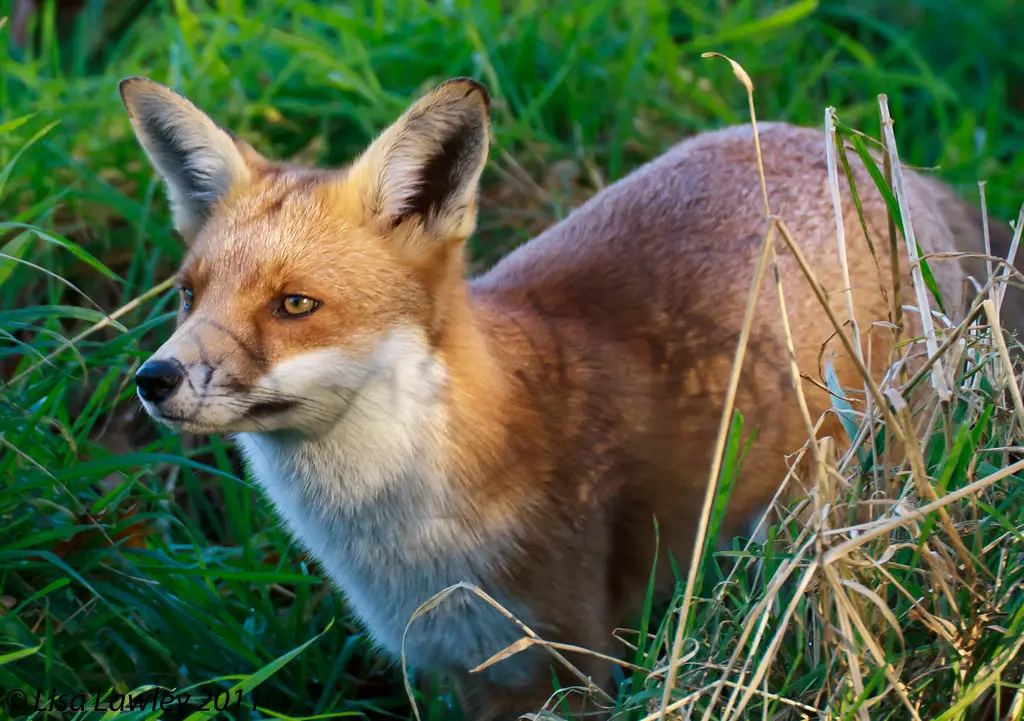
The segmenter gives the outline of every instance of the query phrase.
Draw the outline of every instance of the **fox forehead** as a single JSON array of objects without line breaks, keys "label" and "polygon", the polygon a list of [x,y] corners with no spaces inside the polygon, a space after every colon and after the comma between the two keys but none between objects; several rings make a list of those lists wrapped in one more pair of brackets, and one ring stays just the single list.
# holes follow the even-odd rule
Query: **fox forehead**
[{"label": "fox forehead", "polygon": [[378,294],[406,277],[389,246],[361,221],[359,203],[349,202],[343,174],[294,171],[267,175],[240,189],[218,205],[196,233],[179,273],[182,283],[203,291],[250,292],[275,292],[329,295],[357,290]]},{"label": "fox forehead", "polygon": [[325,253],[334,253],[354,244],[353,231],[357,225],[342,209],[327,201],[333,194],[324,192],[326,185],[336,181],[321,175],[292,173],[287,175],[269,175],[239,189],[213,209],[192,240],[181,270],[193,283],[202,283],[211,273],[220,281],[230,275],[276,277],[282,273],[294,273],[303,268],[329,269],[330,264],[312,262],[318,255],[321,261]]}]

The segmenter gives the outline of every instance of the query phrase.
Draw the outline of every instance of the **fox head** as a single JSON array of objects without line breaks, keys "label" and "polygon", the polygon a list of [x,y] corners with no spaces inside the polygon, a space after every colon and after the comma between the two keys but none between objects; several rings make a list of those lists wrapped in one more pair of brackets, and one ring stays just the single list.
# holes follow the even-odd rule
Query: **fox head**
[{"label": "fox head", "polygon": [[152,418],[191,432],[325,431],[344,417],[357,398],[378,386],[378,403],[401,403],[402,394],[431,392],[443,386],[443,369],[436,352],[451,305],[465,289],[462,281],[464,242],[475,229],[479,179],[487,158],[489,135],[489,97],[480,83],[462,78],[447,81],[417,101],[348,167],[327,170],[270,161],[174,91],[145,78],[128,78],[120,83],[121,95],[138,139],[166,185],[176,228],[189,246],[177,278],[180,305],[175,333],[136,372],[138,394]]}]

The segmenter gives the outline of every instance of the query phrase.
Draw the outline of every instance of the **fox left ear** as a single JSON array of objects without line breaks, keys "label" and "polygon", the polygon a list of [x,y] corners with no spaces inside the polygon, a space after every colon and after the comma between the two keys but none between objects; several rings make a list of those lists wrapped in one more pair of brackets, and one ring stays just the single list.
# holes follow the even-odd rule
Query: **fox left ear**
[{"label": "fox left ear", "polygon": [[154,167],[166,182],[176,229],[187,237],[194,233],[213,207],[233,188],[249,181],[255,168],[265,162],[254,149],[225,130],[187,99],[167,87],[146,78],[134,77],[120,81],[119,90],[135,133]]},{"label": "fox left ear", "polygon": [[418,219],[429,235],[439,241],[450,242],[465,240],[473,231],[476,221],[479,180],[487,158],[489,135],[489,95],[482,85],[468,78],[457,78],[443,83],[411,106],[397,121],[380,135],[351,167],[347,183],[357,194],[370,220],[382,230],[391,230],[407,219]]}]

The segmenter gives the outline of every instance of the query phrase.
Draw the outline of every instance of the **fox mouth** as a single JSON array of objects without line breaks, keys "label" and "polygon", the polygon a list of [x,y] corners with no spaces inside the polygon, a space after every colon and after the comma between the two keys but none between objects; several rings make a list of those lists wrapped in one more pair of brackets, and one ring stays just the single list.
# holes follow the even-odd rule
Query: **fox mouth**
[{"label": "fox mouth", "polygon": [[284,399],[277,399],[257,402],[248,408],[244,415],[249,418],[261,417],[279,414],[290,410],[294,408],[299,404],[296,401]]},{"label": "fox mouth", "polygon": [[143,408],[150,417],[157,421],[171,425],[180,425],[194,422],[194,418],[190,416],[185,416],[167,412],[161,409],[156,405],[143,400],[142,403]]},{"label": "fox mouth", "polygon": [[198,420],[196,414],[188,415],[181,415],[169,413],[149,404],[144,404],[146,411],[150,417],[159,422],[176,429],[186,430],[193,433],[214,432],[218,429],[211,425],[205,424]]},{"label": "fox mouth", "polygon": [[143,401],[144,409],[153,419],[170,427],[194,433],[212,433],[229,431],[232,426],[239,422],[247,421],[258,424],[262,420],[274,417],[295,409],[300,405],[298,401],[286,398],[275,398],[255,401],[229,423],[211,423],[203,419],[203,407],[198,408],[192,413],[178,413],[155,404]]}]

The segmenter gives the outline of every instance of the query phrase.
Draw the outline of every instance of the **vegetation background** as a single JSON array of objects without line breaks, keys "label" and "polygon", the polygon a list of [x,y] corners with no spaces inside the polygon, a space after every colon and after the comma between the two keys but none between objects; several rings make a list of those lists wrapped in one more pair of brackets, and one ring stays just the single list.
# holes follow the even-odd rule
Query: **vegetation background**
[{"label": "vegetation background", "polygon": [[[480,228],[470,247],[479,268],[558,219],[599,189],[696,131],[747,120],[747,99],[724,61],[700,59],[704,51],[724,52],[742,63],[755,81],[758,117],[820,126],[830,104],[844,123],[878,137],[878,93],[888,94],[901,156],[907,164],[931,167],[973,202],[984,179],[992,217],[1009,222],[1024,196],[1024,5],[1004,0],[562,0],[558,2],[234,0],[199,2],[0,0],[0,152],[0,687],[34,693],[37,688],[69,693],[126,692],[151,684],[210,693],[234,688],[247,702],[226,712],[238,718],[361,716],[405,719],[411,714],[399,669],[376,655],[318,572],[285,537],[224,438],[181,438],[152,425],[134,400],[133,372],[172,327],[176,299],[164,283],[182,255],[161,190],[130,129],[116,90],[119,78],[142,74],[177,88],[271,157],[344,164],[419,93],[450,76],[469,75],[484,81],[494,98],[492,159],[486,172]],[[1019,638],[1024,638],[1020,577],[1024,514],[1018,492],[994,497],[968,530],[995,580],[986,591],[955,589],[936,613],[951,622],[946,636],[923,625],[908,603],[881,593],[898,618],[896,633],[884,624],[877,631],[888,662],[863,671],[868,687],[852,691],[836,682],[844,663],[821,651],[810,629],[826,614],[811,601],[797,612],[810,620],[781,640],[762,695],[744,712],[752,718],[798,716],[808,709],[776,700],[785,697],[850,718],[865,718],[867,699],[884,691],[887,667],[928,669],[907,677],[911,706],[892,700],[873,707],[871,718],[937,717],[953,709],[959,718],[1009,718],[1020,698]],[[776,557],[762,550],[754,584],[695,610],[693,623],[713,638],[696,657],[705,672],[733,652],[737,627],[790,549],[783,544]],[[1007,445],[1002,407],[989,397],[988,416],[960,416],[969,452],[949,467],[950,447],[926,447],[929,472],[952,489],[1001,464],[976,449]],[[661,690],[634,672],[619,701],[637,719]],[[645,670],[663,660],[673,625],[656,617],[649,628],[655,639],[635,660]],[[421,694],[425,719],[454,719],[440,681]],[[913,561],[893,556],[890,571],[910,588]],[[707,682],[698,672],[680,679],[680,697]]]}]

